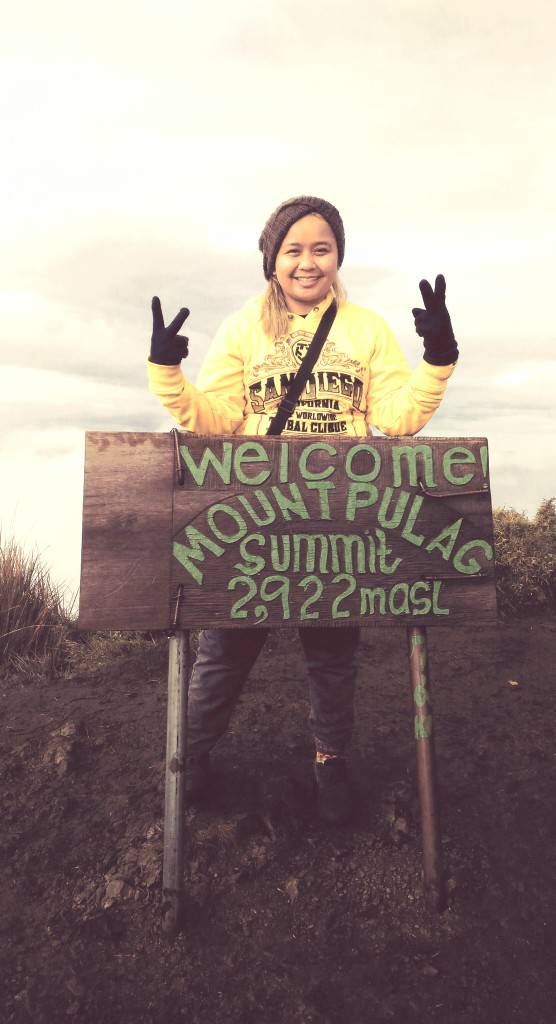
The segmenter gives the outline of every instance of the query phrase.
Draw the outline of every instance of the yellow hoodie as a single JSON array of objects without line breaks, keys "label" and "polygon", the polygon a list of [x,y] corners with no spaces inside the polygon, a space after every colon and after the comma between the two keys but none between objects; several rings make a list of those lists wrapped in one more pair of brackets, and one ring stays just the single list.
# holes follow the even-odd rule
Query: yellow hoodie
[{"label": "yellow hoodie", "polygon": [[[373,312],[350,302],[342,302],[299,403],[283,433],[366,437],[372,427],[391,437],[417,434],[438,408],[455,364],[438,368],[423,361],[412,373],[395,338],[385,321]],[[169,367],[148,362],[149,386],[182,429],[200,433],[264,435],[332,298],[332,293],[305,317],[290,313],[288,333],[274,340],[263,332],[260,319],[262,297],[252,300],[225,320],[212,342],[194,386],[184,376],[179,365]]]}]

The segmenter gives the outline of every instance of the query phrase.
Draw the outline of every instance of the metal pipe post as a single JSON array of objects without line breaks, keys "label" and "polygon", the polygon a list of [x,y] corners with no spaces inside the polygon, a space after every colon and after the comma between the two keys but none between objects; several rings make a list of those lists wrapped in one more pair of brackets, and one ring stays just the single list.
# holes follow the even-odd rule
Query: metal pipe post
[{"label": "metal pipe post", "polygon": [[185,813],[185,782],[187,711],[189,676],[189,630],[178,630],[170,638],[169,657],[165,795],[165,818],[164,827],[162,928],[169,937],[174,937],[179,931],[183,920]]},{"label": "metal pipe post", "polygon": [[439,911],[445,907],[445,899],[438,803],[438,797],[429,671],[427,635],[425,627],[410,625],[407,630],[409,646],[410,674],[413,700],[414,728],[415,735],[423,853],[424,885],[425,900],[429,909]]}]

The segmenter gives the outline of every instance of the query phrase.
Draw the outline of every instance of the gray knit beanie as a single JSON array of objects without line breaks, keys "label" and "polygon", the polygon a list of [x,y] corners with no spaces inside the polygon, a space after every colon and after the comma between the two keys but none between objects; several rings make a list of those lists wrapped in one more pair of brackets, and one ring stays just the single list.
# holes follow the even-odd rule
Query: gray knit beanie
[{"label": "gray knit beanie", "polygon": [[345,249],[345,238],[343,222],[338,211],[333,205],[322,199],[310,196],[298,196],[290,199],[280,204],[267,221],[259,239],[259,248],[263,255],[263,268],[265,279],[270,280],[274,271],[276,257],[283,240],[290,228],[295,222],[309,214],[320,214],[327,222],[335,235],[338,251],[338,266],[342,265]]}]

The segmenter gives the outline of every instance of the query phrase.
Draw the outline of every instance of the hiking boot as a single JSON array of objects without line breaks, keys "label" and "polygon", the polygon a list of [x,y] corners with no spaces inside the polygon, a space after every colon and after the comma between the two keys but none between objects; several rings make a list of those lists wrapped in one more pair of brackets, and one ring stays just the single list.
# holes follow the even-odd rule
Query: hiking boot
[{"label": "hiking boot", "polygon": [[315,760],[313,768],[317,792],[317,808],[320,818],[327,823],[338,825],[345,824],[351,820],[354,807],[354,799],[352,787],[348,775],[348,767],[346,761],[342,758],[329,758],[322,762]]},{"label": "hiking boot", "polygon": [[186,803],[190,804],[203,801],[208,794],[210,783],[209,760],[209,753],[198,755],[191,755],[186,758],[185,785],[185,795]]}]

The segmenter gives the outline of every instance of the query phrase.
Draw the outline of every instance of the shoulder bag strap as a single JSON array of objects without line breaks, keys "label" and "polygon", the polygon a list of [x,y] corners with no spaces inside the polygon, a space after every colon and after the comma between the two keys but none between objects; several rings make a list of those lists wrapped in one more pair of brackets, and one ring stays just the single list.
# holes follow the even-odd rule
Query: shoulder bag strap
[{"label": "shoulder bag strap", "polygon": [[336,302],[334,299],[324,314],[305,354],[297,372],[285,396],[282,400],[269,426],[267,435],[280,435],[288,419],[292,416],[302,391],[317,360],[325,340],[334,320],[337,310]]}]

